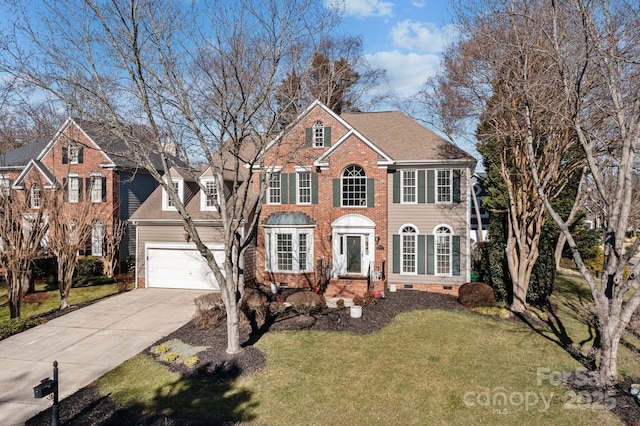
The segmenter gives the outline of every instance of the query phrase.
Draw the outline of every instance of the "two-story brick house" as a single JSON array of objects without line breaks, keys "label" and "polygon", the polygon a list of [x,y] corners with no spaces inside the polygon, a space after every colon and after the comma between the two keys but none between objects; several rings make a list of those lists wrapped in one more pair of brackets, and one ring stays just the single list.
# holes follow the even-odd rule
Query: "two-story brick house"
[{"label": "two-story brick house", "polygon": [[[91,240],[82,254],[101,257],[104,249],[105,227],[113,224],[116,218],[125,222],[158,185],[153,177],[130,160],[124,142],[109,135],[100,124],[68,118],[51,140],[37,141],[4,154],[0,162],[1,183],[7,190],[20,191],[30,200],[30,209],[47,208],[39,203],[39,194],[48,190],[64,191],[64,203],[69,204],[88,202],[100,207],[96,209]],[[120,246],[118,260],[122,263],[130,255],[135,253],[135,233],[132,225],[128,224]]]},{"label": "two-story brick house", "polygon": [[266,172],[270,176],[262,210],[261,229],[258,235],[256,265],[258,282],[275,282],[294,287],[326,287],[327,294],[347,296],[362,293],[369,287],[384,288],[388,283],[399,287],[456,293],[459,285],[469,280],[469,179],[475,167],[475,160],[467,153],[443,139],[400,112],[349,113],[338,116],[319,102],[314,102],[264,153],[265,170],[254,170],[255,173]]}]

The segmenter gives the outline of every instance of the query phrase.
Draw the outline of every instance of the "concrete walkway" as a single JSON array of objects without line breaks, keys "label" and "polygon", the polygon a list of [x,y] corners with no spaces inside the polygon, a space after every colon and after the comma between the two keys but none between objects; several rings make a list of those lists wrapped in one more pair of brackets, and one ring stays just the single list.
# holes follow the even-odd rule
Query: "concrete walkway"
[{"label": "concrete walkway", "polygon": [[0,425],[19,425],[53,404],[48,398],[35,399],[33,389],[43,378],[52,377],[52,362],[57,359],[59,367],[60,408],[64,410],[64,398],[84,387],[155,342],[180,327],[191,319],[195,311],[194,299],[207,291],[162,289],[138,289],[109,298],[50,321],[0,342]]}]

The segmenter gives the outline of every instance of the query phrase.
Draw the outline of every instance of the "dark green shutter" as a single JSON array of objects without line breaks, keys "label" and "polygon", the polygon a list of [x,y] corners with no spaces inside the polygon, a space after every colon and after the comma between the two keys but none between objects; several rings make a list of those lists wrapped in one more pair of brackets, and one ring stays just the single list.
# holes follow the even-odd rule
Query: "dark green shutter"
[{"label": "dark green shutter", "polygon": [[400,272],[400,235],[393,235],[393,273],[399,274]]},{"label": "dark green shutter", "polygon": [[307,147],[311,147],[313,142],[313,129],[311,128],[305,128],[305,142]]},{"label": "dark green shutter", "polygon": [[367,178],[367,207],[373,207],[375,206],[374,201],[374,179],[372,178]]},{"label": "dark green shutter", "polygon": [[[64,199],[67,203],[69,200],[68,180],[69,179],[63,178],[63,183]],[[27,199],[30,200],[30,195],[29,196],[28,194]]]},{"label": "dark green shutter", "polygon": [[418,235],[417,238],[417,274],[423,275],[426,273],[425,268],[425,262],[426,258],[425,253],[425,244],[426,242],[425,235]]},{"label": "dark green shutter", "polygon": [[460,263],[460,255],[461,243],[460,236],[452,236],[452,274],[455,276],[460,276],[461,272]]},{"label": "dark green shutter", "polygon": [[83,180],[81,178],[77,178],[78,182],[78,201],[81,202],[83,201],[83,193],[82,184]]},{"label": "dark green shutter", "polygon": [[296,202],[296,192],[297,184],[296,173],[292,173],[290,174],[289,175],[289,203],[291,204],[295,204]]},{"label": "dark green shutter", "polygon": [[78,148],[78,163],[81,164],[83,163],[83,148],[84,147],[80,146]]},{"label": "dark green shutter", "polygon": [[316,173],[311,173],[311,192],[312,204],[318,204],[318,177]]},{"label": "dark green shutter", "polygon": [[69,147],[63,147],[62,150],[62,164],[67,164],[68,162],[68,155]]},{"label": "dark green shutter", "polygon": [[418,177],[417,175],[418,183],[418,188],[417,186],[418,194],[418,203],[425,203],[426,199],[425,182],[425,170],[418,170]]},{"label": "dark green shutter", "polygon": [[397,169],[393,174],[393,203],[400,203],[400,191],[401,193],[400,182],[401,172]]},{"label": "dark green shutter", "polygon": [[453,192],[452,197],[453,197],[452,201],[455,203],[460,203],[461,201],[461,170],[459,169],[454,169],[453,172]]},{"label": "dark green shutter", "polygon": [[434,203],[435,201],[435,171],[433,170],[427,170],[427,203]]},{"label": "dark green shutter", "polygon": [[281,192],[280,190],[281,196],[281,204],[288,204],[288,174],[284,173],[280,173],[280,177],[281,181],[280,186]]},{"label": "dark green shutter", "polygon": [[426,235],[427,265],[427,275],[435,275],[435,253],[434,255],[435,249],[435,239],[433,235]]},{"label": "dark green shutter", "polygon": [[333,179],[333,206],[336,207],[340,207],[341,205],[340,190],[340,181],[342,181],[338,178],[339,179]]},{"label": "dark green shutter", "polygon": [[331,127],[325,127],[324,130],[324,146],[326,147],[330,147],[331,145]]},{"label": "dark green shutter", "polygon": [[85,190],[89,201],[90,200],[92,199],[92,197],[93,183],[92,178],[88,177],[90,178],[85,178]]},{"label": "dark green shutter", "polygon": [[101,177],[102,183],[102,201],[104,202],[106,201],[107,187],[106,189],[107,184],[107,180],[106,177]]}]

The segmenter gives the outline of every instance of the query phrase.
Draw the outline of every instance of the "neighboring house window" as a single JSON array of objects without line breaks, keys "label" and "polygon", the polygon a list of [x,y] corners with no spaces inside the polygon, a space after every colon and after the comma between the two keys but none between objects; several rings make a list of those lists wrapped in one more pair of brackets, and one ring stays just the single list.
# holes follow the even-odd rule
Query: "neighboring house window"
[{"label": "neighboring house window", "polygon": [[311,204],[311,172],[297,172],[298,195],[297,199],[299,204]]},{"label": "neighboring house window", "polygon": [[101,221],[96,221],[93,225],[92,231],[91,246],[91,254],[98,257],[103,256],[104,227]]},{"label": "neighboring house window", "polygon": [[[180,198],[180,181],[175,181],[175,179],[172,183],[173,188]],[[169,194],[166,194],[167,198],[166,203],[167,207],[175,207],[174,203],[171,198]]]},{"label": "neighboring house window", "polygon": [[437,202],[445,203],[452,202],[452,170],[437,170],[437,179],[436,183],[437,193]]},{"label": "neighboring house window", "polygon": [[402,264],[401,274],[416,274],[417,272],[416,266],[417,252],[417,231],[415,227],[409,225],[402,228],[401,233],[400,232],[401,237],[402,261],[401,266]]},{"label": "neighboring house window", "polygon": [[103,201],[103,180],[101,176],[92,176],[91,180],[92,184],[91,189],[91,201],[94,203],[99,203]]},{"label": "neighboring house window", "polygon": [[[42,232],[42,229],[48,225],[48,215],[41,215],[39,225],[38,222],[38,214],[24,214],[23,217],[23,221],[22,228],[23,236],[28,240],[32,240],[32,233]],[[39,243],[39,247],[44,248],[48,246],[48,237],[49,231],[46,229]]]},{"label": "neighboring house window", "polygon": [[79,182],[80,182],[78,177],[68,177],[68,201],[71,203],[78,203],[80,200],[80,193]]},{"label": "neighboring house window", "polygon": [[273,272],[308,272],[312,270],[313,256],[311,251],[312,243],[312,229],[288,228],[281,228],[279,229],[268,229],[265,236],[266,262],[266,270]]},{"label": "neighboring house window", "polygon": [[68,150],[68,155],[69,163],[72,164],[78,164],[80,159],[80,147],[77,143],[73,143],[69,145]]},{"label": "neighboring house window", "polygon": [[11,182],[9,177],[4,176],[0,176],[0,195],[5,196],[10,195],[10,186]]},{"label": "neighboring house window", "polygon": [[73,219],[69,222],[68,226],[69,232],[69,242],[72,246],[78,243],[78,223],[76,219]]},{"label": "neighboring house window", "polygon": [[268,204],[281,204],[281,172],[272,172],[269,179],[268,198]]},{"label": "neighboring house window", "polygon": [[345,169],[342,175],[342,206],[366,206],[367,204],[366,196],[367,192],[367,182],[366,175],[363,169],[356,165],[351,165]]},{"label": "neighboring house window", "polygon": [[402,170],[401,174],[402,178],[402,183],[401,187],[402,193],[402,203],[416,203],[416,189],[417,185],[416,180],[416,170]]},{"label": "neighboring house window", "polygon": [[205,196],[206,197],[205,202],[205,207],[210,209],[215,208],[219,205],[218,194],[218,189],[215,180],[208,180],[204,182]]},{"label": "neighboring house window", "polygon": [[435,253],[436,257],[435,264],[436,269],[435,271],[436,275],[451,275],[452,269],[451,270],[452,252],[452,236],[453,234],[450,228],[446,226],[440,226],[434,231],[435,239]]},{"label": "neighboring house window", "polygon": [[313,146],[316,147],[323,147],[324,145],[324,125],[322,121],[317,121],[313,126]]},{"label": "neighboring house window", "polygon": [[36,184],[31,187],[30,196],[30,203],[32,208],[36,208],[36,209],[41,207],[41,191],[40,187]]}]

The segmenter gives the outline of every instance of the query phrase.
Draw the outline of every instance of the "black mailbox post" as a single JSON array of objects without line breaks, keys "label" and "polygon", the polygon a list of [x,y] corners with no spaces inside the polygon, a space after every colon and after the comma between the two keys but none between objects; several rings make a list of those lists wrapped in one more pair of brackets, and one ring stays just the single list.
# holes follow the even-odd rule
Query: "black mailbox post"
[{"label": "black mailbox post", "polygon": [[52,421],[52,426],[58,426],[59,424],[58,388],[58,365],[57,361],[53,361],[53,378],[44,378],[38,385],[33,388],[34,392],[34,398],[41,398],[53,394]]}]

